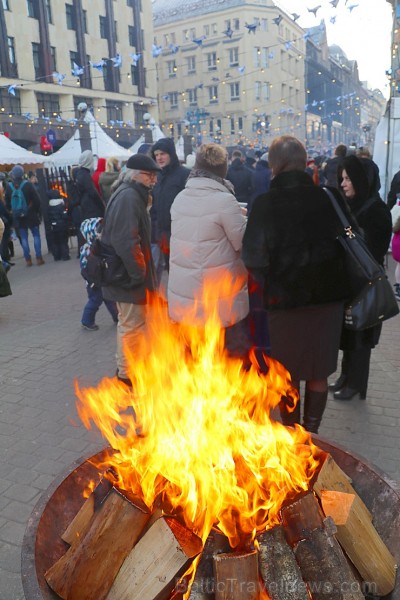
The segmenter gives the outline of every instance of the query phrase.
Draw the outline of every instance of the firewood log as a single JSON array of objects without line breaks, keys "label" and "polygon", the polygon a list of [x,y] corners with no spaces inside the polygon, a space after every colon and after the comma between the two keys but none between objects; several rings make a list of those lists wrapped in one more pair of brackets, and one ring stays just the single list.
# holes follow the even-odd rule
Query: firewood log
[{"label": "firewood log", "polygon": [[45,578],[50,587],[64,600],[104,600],[124,560],[140,536],[143,529],[150,517],[143,506],[136,506],[113,487],[99,509],[93,516],[87,533],[78,543],[74,543],[68,550],[45,574]]},{"label": "firewood log", "polygon": [[214,555],[231,551],[228,538],[218,530],[212,529],[205,543],[192,585],[190,591],[189,600],[214,600],[215,596],[214,567],[213,561]]},{"label": "firewood log", "polygon": [[107,600],[154,600],[167,600],[181,577],[188,568],[195,556],[199,555],[202,549],[202,543],[200,538],[183,526],[174,518],[162,517],[155,522],[141,538],[126,558],[107,596]]},{"label": "firewood log", "polygon": [[258,551],[253,551],[246,553],[226,553],[214,555],[215,596],[215,600],[258,600],[260,590],[258,570]]},{"label": "firewood log", "polygon": [[394,589],[396,576],[396,562],[371,522],[365,506],[358,496],[353,494],[323,490],[321,496],[321,503],[325,515],[332,517],[337,528],[336,537],[348,556],[359,572],[363,580],[374,586],[374,594],[378,596],[384,596],[388,594]]},{"label": "firewood log", "polygon": [[309,600],[309,595],[293,552],[286,540],[282,525],[272,528],[257,536],[260,548],[259,551],[259,570],[267,592],[271,600]]},{"label": "firewood log", "polygon": [[311,492],[291,504],[282,508],[281,513],[286,538],[292,547],[303,578],[311,592],[313,600],[366,600],[356,579],[353,575],[349,563],[334,535],[336,529],[332,519],[327,518],[324,522],[323,514],[316,498]]}]

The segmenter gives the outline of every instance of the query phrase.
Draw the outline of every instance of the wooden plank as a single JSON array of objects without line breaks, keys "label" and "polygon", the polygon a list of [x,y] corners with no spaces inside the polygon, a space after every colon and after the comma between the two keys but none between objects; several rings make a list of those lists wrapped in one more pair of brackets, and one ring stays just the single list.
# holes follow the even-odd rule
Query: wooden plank
[{"label": "wooden plank", "polygon": [[214,559],[215,593],[215,600],[255,600],[259,599],[260,589],[258,570],[258,551],[244,553],[229,553],[215,554]]},{"label": "wooden plank", "polygon": [[[314,492],[321,498],[321,493],[325,490],[342,492],[357,495],[357,494],[351,484],[351,480],[341,469],[330,454],[326,454],[325,459],[312,486]],[[369,510],[366,508],[368,512],[370,520],[372,520],[372,516]]]},{"label": "wooden plank", "polygon": [[143,529],[150,517],[143,507],[135,506],[113,487],[100,507],[94,515],[87,532],[83,539],[71,546],[64,556],[59,559],[45,574],[45,578],[50,587],[64,600],[104,600],[124,560],[140,536]]},{"label": "wooden plank", "polygon": [[99,483],[91,494],[84,503],[61,537],[67,543],[71,545],[83,539],[89,529],[91,520],[93,518],[95,511],[99,508],[112,487],[112,483],[107,479],[103,478]]},{"label": "wooden plank", "polygon": [[268,530],[256,537],[259,544],[259,570],[270,600],[309,600],[309,596],[306,585],[303,580],[300,569],[297,563],[293,552],[286,540],[284,530],[282,526],[277,526],[272,529]]},{"label": "wooden plank", "polygon": [[365,506],[357,495],[330,491],[322,491],[321,499],[322,507],[326,515],[332,517],[337,528],[336,537],[363,579],[373,585],[375,595],[384,596],[388,594],[394,589],[396,576],[396,562],[371,522]]},{"label": "wooden plank", "polygon": [[311,593],[313,600],[366,600],[357,580],[354,576],[346,557],[334,535],[336,529],[332,519],[325,519],[315,496],[310,493],[282,509],[282,522],[285,529],[285,535],[293,549],[296,560],[300,568],[303,579]]},{"label": "wooden plank", "polygon": [[202,549],[202,542],[199,538],[176,520],[168,517],[164,517],[159,519],[149,528],[126,558],[107,596],[107,600],[165,600],[169,598],[176,584],[188,568],[195,556],[199,555]]}]

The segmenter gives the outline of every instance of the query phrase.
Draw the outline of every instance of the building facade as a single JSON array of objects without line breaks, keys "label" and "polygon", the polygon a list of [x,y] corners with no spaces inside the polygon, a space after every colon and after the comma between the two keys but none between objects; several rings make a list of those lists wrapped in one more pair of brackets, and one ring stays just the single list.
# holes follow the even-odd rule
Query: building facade
[{"label": "building facade", "polygon": [[113,132],[113,136],[127,145],[134,142],[138,129],[144,126],[143,115],[151,110],[157,119],[156,94],[156,74],[151,50],[153,38],[151,2],[143,0],[1,0],[0,6],[0,126],[14,141],[31,148],[41,135],[51,126],[60,142],[71,135],[71,127],[79,116],[78,106],[85,102],[98,121]]},{"label": "building facade", "polygon": [[194,144],[204,141],[216,141],[228,146],[239,144],[262,148],[268,145],[279,134],[292,134],[305,139],[304,86],[305,44],[303,31],[291,17],[266,0],[227,0],[221,4],[210,0],[153,0],[155,47],[161,49],[156,61],[160,120],[166,134],[190,134]]}]

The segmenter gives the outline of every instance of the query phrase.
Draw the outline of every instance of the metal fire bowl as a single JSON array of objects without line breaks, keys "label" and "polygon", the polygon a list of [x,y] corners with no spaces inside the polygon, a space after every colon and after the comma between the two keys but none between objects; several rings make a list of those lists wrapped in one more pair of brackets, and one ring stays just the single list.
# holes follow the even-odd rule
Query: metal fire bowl
[{"label": "metal fire bowl", "polygon": [[[22,548],[22,565],[21,570],[23,587],[26,600],[56,600],[60,598],[48,587],[43,575],[65,552],[68,547],[60,537],[84,502],[82,494],[90,480],[97,480],[98,476],[97,470],[89,463],[91,457],[100,460],[108,455],[108,449],[103,449],[95,455],[77,460],[56,478],[37,503],[28,521]],[[400,483],[392,481],[380,470],[362,458],[315,436],[314,442],[322,449],[331,454],[343,471],[351,478],[353,486],[373,515],[373,523],[399,565],[400,561]],[[400,579],[398,575],[396,586],[392,593],[386,596],[384,600],[400,600]]]}]

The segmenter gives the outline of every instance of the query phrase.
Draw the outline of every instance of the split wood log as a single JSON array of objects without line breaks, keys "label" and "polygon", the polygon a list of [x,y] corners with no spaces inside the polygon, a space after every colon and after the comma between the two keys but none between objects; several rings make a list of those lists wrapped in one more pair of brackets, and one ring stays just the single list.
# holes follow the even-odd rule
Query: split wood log
[{"label": "split wood log", "polygon": [[143,529],[149,519],[150,515],[143,506],[136,506],[113,487],[91,520],[89,529],[83,539],[78,543],[73,544],[69,549],[45,574],[45,578],[50,587],[64,600],[101,600],[105,599],[124,560],[140,536]]},{"label": "split wood log", "polygon": [[259,598],[260,588],[258,570],[258,553],[256,550],[248,553],[226,553],[214,555],[215,598],[215,600],[256,600]]},{"label": "split wood log", "polygon": [[292,547],[303,577],[311,593],[313,600],[366,600],[357,580],[353,575],[349,563],[334,535],[336,528],[331,518],[324,519],[316,497],[310,492],[296,501],[281,509],[282,521],[285,531],[285,536]]},{"label": "split wood log", "polygon": [[195,557],[201,553],[203,545],[201,539],[173,518],[163,517],[155,522],[141,538],[126,558],[107,596],[107,600],[168,600],[174,588],[186,571]]},{"label": "split wood log", "polygon": [[396,562],[370,520],[369,514],[361,500],[355,495],[346,493],[322,490],[321,503],[325,515],[332,517],[337,528],[336,537],[348,556],[359,572],[364,581],[373,586],[374,594],[378,596],[384,596],[388,594],[394,589],[396,576]]},{"label": "split wood log", "polygon": [[214,565],[214,555],[224,553],[231,551],[228,538],[222,533],[216,529],[212,529],[207,539],[202,552],[200,560],[197,566],[195,577],[190,589],[189,600],[214,600],[215,596]]},{"label": "split wood log", "polygon": [[[323,490],[342,492],[357,495],[357,494],[351,484],[351,480],[337,464],[331,455],[324,452],[325,456],[323,463],[313,484],[313,490],[321,499],[321,494]],[[370,520],[372,520],[372,515],[365,506],[365,509],[368,513]]]},{"label": "split wood log", "polygon": [[286,540],[284,530],[282,526],[277,526],[272,529],[266,531],[257,537],[260,546],[259,553],[259,570],[267,592],[271,600],[309,600],[309,595],[305,584],[302,577],[300,569],[297,563],[292,549]]},{"label": "split wood log", "polygon": [[71,545],[83,539],[89,528],[91,520],[93,517],[95,512],[101,505],[107,495],[110,491],[113,485],[108,479],[103,478],[96,487],[91,494],[86,500],[61,537],[65,542]]}]

